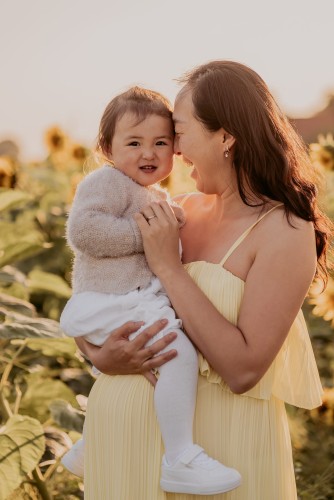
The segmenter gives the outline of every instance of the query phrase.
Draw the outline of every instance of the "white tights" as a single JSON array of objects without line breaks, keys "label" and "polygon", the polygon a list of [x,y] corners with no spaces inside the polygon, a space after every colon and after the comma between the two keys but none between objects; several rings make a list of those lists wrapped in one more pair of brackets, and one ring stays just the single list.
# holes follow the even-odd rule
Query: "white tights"
[{"label": "white tights", "polygon": [[179,330],[178,335],[175,341],[164,350],[167,351],[172,348],[177,350],[178,355],[159,368],[159,377],[155,388],[154,399],[156,412],[165,448],[165,454],[167,462],[173,463],[183,451],[193,444],[193,420],[196,401],[196,397],[198,373],[198,364],[196,351],[189,339],[183,332]]}]

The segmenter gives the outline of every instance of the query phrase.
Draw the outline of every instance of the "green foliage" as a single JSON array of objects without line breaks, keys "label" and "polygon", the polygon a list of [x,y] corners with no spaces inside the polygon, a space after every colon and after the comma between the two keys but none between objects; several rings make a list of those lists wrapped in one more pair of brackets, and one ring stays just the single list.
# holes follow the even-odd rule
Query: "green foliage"
[{"label": "green foliage", "polygon": [[37,373],[25,375],[25,381],[27,385],[23,398],[21,399],[20,410],[22,414],[30,415],[44,423],[50,416],[49,405],[56,399],[63,399],[71,403],[76,404],[75,396],[72,390],[65,385],[62,381],[49,377],[43,377],[43,374]]},{"label": "green foliage", "polygon": [[[51,460],[45,462],[42,457],[45,445],[45,436],[51,422],[68,431],[82,432],[84,414],[77,402],[75,394],[67,380],[61,380],[69,365],[72,370],[88,374],[88,370],[84,362],[78,355],[74,341],[64,336],[57,322],[51,319],[38,317],[34,306],[28,302],[1,294],[2,307],[0,309],[0,345],[2,352],[0,359],[1,376],[0,385],[0,418],[4,425],[0,431],[0,499],[5,498],[15,490],[18,499],[26,488],[22,481],[30,481],[36,486],[41,498],[51,498],[45,483],[57,472],[57,465],[61,456],[54,454]],[[62,454],[71,446],[67,443],[62,447],[51,445],[55,451]],[[46,442],[50,447],[50,437]],[[93,380],[89,375],[91,387]],[[44,463],[49,465],[45,468]]]},{"label": "green foliage", "polygon": [[[31,317],[35,315],[35,307],[30,303],[26,301],[17,299],[12,297],[5,294],[0,294],[0,302],[3,308],[8,311],[13,311],[21,314],[25,316]],[[2,275],[10,273],[6,273],[2,269]],[[0,274],[0,280],[1,278],[1,272]],[[11,274],[14,276],[16,275]]]},{"label": "green foliage", "polygon": [[[69,171],[58,167],[51,156],[39,166],[21,165],[21,171],[16,173],[20,189],[0,189],[0,424],[0,500],[25,498],[38,499],[65,498],[62,494],[65,490],[67,498],[81,498],[80,481],[61,469],[58,464],[61,456],[71,445],[71,431],[82,432],[84,414],[78,405],[75,393],[78,388],[78,381],[83,381],[82,390],[87,394],[93,382],[89,368],[78,353],[74,341],[64,336],[57,320],[66,301],[71,295],[69,280],[72,257],[64,239],[66,216],[75,185],[71,181],[71,176],[77,173],[82,165],[74,161]],[[71,371],[76,375],[73,379],[64,376]],[[57,490],[56,484],[63,484],[63,491]],[[66,487],[61,479],[64,474],[66,478]],[[12,181],[4,185],[13,185]]]},{"label": "green foliage", "polygon": [[[8,158],[3,159],[11,176],[0,187],[0,444],[0,499],[73,499],[83,498],[83,484],[59,466],[60,458],[82,431],[84,412],[80,404],[88,394],[93,382],[89,367],[78,353],[74,342],[63,335],[58,322],[61,311],[71,294],[70,279],[72,255],[64,239],[67,213],[77,184],[82,178],[83,165],[89,153],[84,147],[75,144],[57,127],[47,132],[48,158],[36,164],[18,164]],[[332,277],[326,293],[305,302],[304,310],[325,391],[324,406],[311,412],[287,407],[293,442],[297,481],[300,500],[328,500],[334,498],[334,445],[333,436],[334,414],[334,359],[333,336],[334,312],[334,281]],[[334,144],[332,136],[326,136],[310,147],[311,158],[315,169],[324,178],[322,204],[330,218],[334,219]],[[168,181],[168,188],[175,194],[192,190],[194,185],[180,164]]]},{"label": "green foliage", "polygon": [[17,206],[30,200],[31,196],[24,192],[17,190],[15,190],[0,188],[0,212],[6,210],[11,209]]},{"label": "green foliage", "polygon": [[0,498],[4,499],[18,487],[25,478],[27,474],[33,471],[38,464],[45,450],[45,438],[42,426],[38,420],[27,416],[15,415],[8,419],[6,423],[0,430]]},{"label": "green foliage", "polygon": [[59,327],[59,324],[53,320],[42,318],[26,316],[23,314],[11,311],[5,308],[0,308],[0,318],[2,318],[2,322],[0,325],[0,339],[14,339],[12,338],[20,339],[42,337],[48,337],[61,336],[62,332]]},{"label": "green foliage", "polygon": [[28,275],[28,286],[31,293],[49,293],[61,298],[68,299],[70,298],[72,293],[71,289],[65,281],[59,276],[36,269],[33,269]]},{"label": "green foliage", "polygon": [[84,420],[84,412],[75,408],[69,403],[63,400],[54,400],[49,406],[53,420],[61,427],[69,431],[82,432]]}]

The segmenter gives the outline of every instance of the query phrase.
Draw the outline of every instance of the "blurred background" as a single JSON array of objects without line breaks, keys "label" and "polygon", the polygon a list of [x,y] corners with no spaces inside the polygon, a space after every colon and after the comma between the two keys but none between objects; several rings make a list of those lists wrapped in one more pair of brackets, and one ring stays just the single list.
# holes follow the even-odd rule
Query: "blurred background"
[{"label": "blurred background", "polygon": [[[158,90],[173,101],[179,87],[176,79],[193,66],[214,59],[232,59],[249,65],[265,79],[279,103],[307,144],[312,163],[319,176],[322,208],[334,220],[334,72],[332,58],[334,4],[332,0],[282,0],[278,3],[270,0],[242,1],[208,0],[202,5],[190,0],[57,0],[0,0],[1,31],[0,36],[0,418],[0,499],[83,499],[83,482],[63,469],[59,462],[61,456],[81,434],[87,396],[94,381],[90,366],[78,353],[72,341],[63,337],[58,324],[59,315],[71,294],[70,277],[72,256],[64,241],[64,226],[77,184],[90,169],[100,118],[106,105],[114,95],[135,84]],[[334,499],[334,280],[330,275],[328,287],[321,295],[314,285],[303,307],[325,392],[323,406],[310,412],[288,406],[299,498],[303,500]],[[194,186],[187,176],[187,170],[178,159],[165,185],[173,194],[194,190]]]}]

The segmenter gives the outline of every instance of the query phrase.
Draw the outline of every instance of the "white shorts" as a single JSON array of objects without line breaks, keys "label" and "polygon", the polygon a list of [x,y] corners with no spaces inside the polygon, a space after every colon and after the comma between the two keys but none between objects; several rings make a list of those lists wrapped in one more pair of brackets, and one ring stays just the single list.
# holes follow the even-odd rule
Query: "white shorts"
[{"label": "white shorts", "polygon": [[130,336],[130,340],[136,337],[146,327],[163,318],[168,320],[167,326],[154,337],[148,344],[152,343],[172,331],[179,332],[182,326],[181,320],[177,319],[168,297],[158,278],[153,278],[149,285],[144,289],[136,290],[123,295],[110,294],[95,292],[82,292],[73,295],[66,305],[61,315],[60,326],[68,336],[73,337],[83,336],[94,345],[102,345],[114,330],[129,321],[142,321],[146,324]]}]

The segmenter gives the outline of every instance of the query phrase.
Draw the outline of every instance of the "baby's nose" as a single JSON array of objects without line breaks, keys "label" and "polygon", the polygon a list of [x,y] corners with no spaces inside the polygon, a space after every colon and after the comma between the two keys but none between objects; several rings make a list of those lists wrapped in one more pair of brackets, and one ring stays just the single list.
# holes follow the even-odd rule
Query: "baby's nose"
[{"label": "baby's nose", "polygon": [[149,148],[148,148],[143,151],[143,158],[146,159],[152,159],[154,157],[154,153],[153,149]]}]

